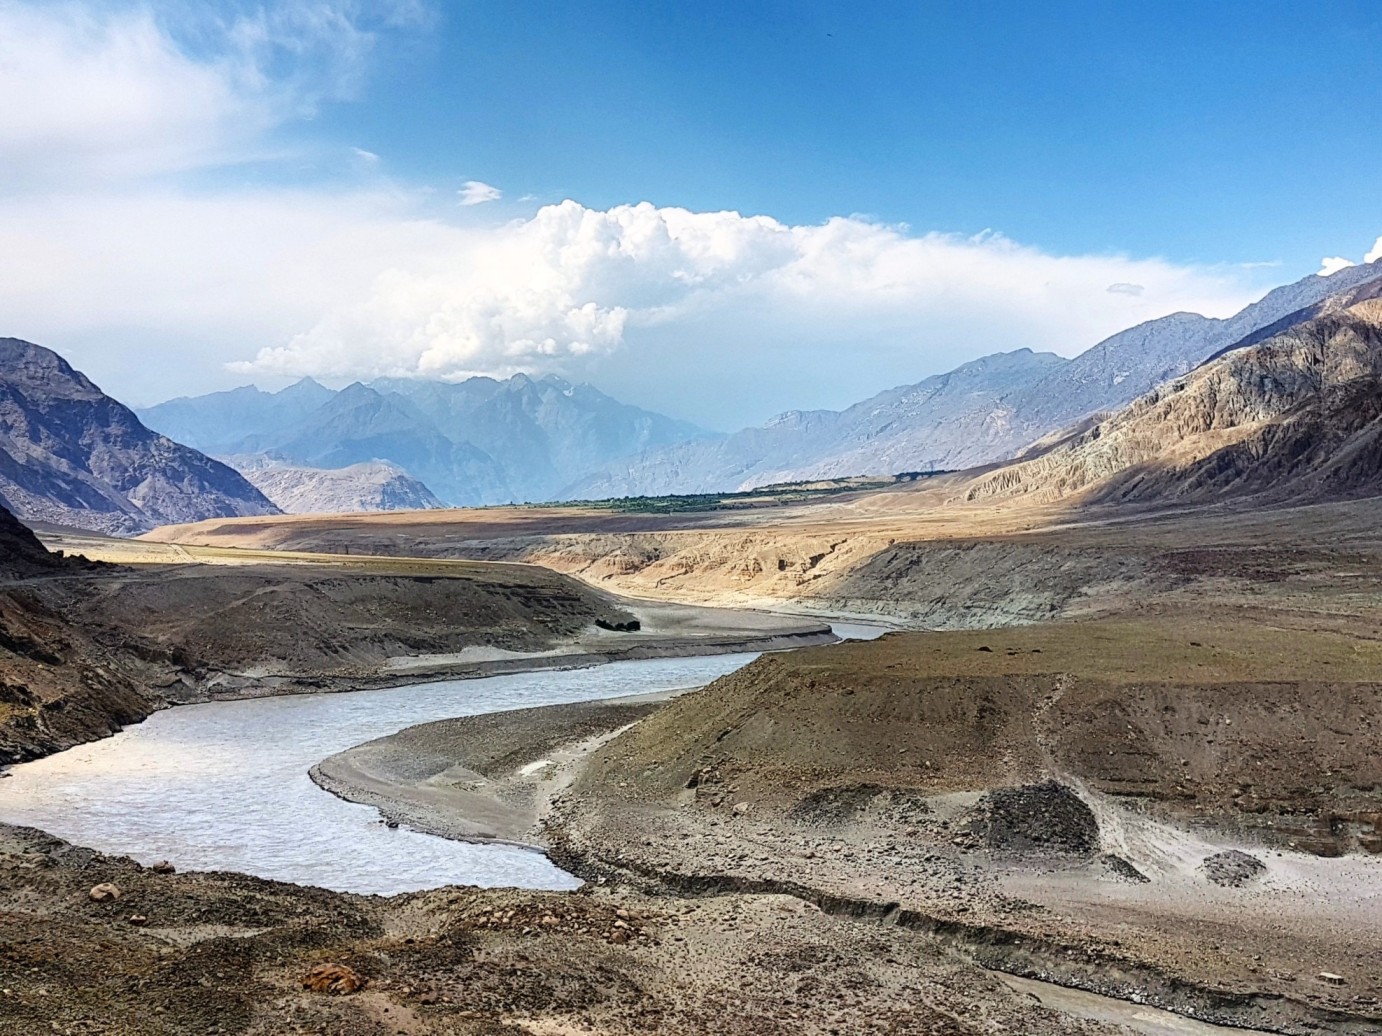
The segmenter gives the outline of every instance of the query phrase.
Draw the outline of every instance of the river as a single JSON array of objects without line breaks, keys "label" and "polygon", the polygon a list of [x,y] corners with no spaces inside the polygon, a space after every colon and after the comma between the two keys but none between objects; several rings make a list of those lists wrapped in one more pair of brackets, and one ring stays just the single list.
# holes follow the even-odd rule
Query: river
[{"label": "river", "polygon": [[[77,844],[151,863],[166,859],[182,870],[229,870],[343,891],[388,894],[452,884],[564,889],[580,884],[540,853],[510,846],[463,843],[382,825],[374,808],[342,801],[310,782],[308,768],[329,755],[412,725],[449,717],[698,686],[747,664],[756,654],[734,654],[618,662],[585,669],[540,671],[345,693],[297,695],[193,705],[164,710],[114,736],[12,768],[0,784],[0,821],[39,828]],[[841,622],[836,629],[844,637],[876,637],[883,628]]]}]

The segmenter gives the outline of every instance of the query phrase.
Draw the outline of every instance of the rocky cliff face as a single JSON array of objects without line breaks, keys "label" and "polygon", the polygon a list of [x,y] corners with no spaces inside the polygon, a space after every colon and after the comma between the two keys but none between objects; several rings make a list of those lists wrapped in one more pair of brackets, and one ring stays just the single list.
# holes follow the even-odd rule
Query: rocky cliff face
[{"label": "rocky cliff face", "polygon": [[1186,376],[1157,387],[1105,421],[1048,449],[1042,456],[1005,467],[977,479],[965,492],[969,500],[1025,494],[1052,500],[1083,492],[1092,501],[1170,501],[1264,494],[1277,499],[1333,499],[1382,493],[1382,299],[1382,279],[1357,289],[1328,312],[1250,346],[1232,350]]},{"label": "rocky cliff face", "polygon": [[410,476],[398,466],[385,462],[362,463],[336,469],[307,468],[278,461],[264,455],[225,457],[226,462],[239,471],[282,511],[291,514],[368,512],[441,508],[445,506],[422,482]]},{"label": "rocky cliff face", "polygon": [[962,469],[1012,457],[1037,440],[1095,415],[1117,409],[1166,380],[1186,374],[1208,358],[1243,341],[1285,329],[1337,306],[1355,287],[1382,275],[1382,262],[1348,268],[1327,277],[1311,276],[1273,291],[1233,317],[1221,320],[1180,312],[1124,330],[1070,360],[1024,350],[984,357],[944,375],[886,392],[840,412],[826,411],[786,415],[762,428],[750,428],[718,441],[689,443],[639,456],[571,486],[568,497],[600,497],[746,489],[775,482],[935,468]]},{"label": "rocky cliff face", "polygon": [[132,534],[158,525],[214,517],[250,516],[276,513],[274,506],[234,470],[146,428],[130,410],[108,396],[53,351],[13,338],[0,340],[0,500],[24,520],[49,522],[117,534]]}]

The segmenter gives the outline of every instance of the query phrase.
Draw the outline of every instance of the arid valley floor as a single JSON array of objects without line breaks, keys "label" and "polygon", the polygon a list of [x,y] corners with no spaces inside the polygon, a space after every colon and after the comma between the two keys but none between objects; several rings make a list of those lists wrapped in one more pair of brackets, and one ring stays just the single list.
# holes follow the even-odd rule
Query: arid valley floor
[{"label": "arid valley floor", "polygon": [[[590,656],[588,621],[642,613],[649,628],[599,641],[673,652],[706,635],[723,651],[735,638],[686,604],[762,609],[750,639],[777,648],[819,635],[807,615],[866,615],[912,629],[875,640],[773,653],[704,690],[656,701],[541,709],[426,724],[322,762],[317,781],[425,831],[539,843],[588,885],[578,894],[447,889],[383,899],[316,891],[227,874],[159,874],[18,830],[4,836],[1,1031],[224,1033],[759,1033],[1081,1033],[1211,1031],[1134,1018],[1141,1002],[1214,1023],[1285,1034],[1382,1030],[1382,777],[1376,747],[1382,708],[1382,545],[1376,501],[1130,512],[1023,500],[1003,507],[955,504],[942,478],[928,485],[793,504],[670,516],[532,509],[244,520],[161,529],[140,542],[48,536],[50,544],[124,564],[104,592],[148,611],[167,587],[179,620],[155,661],[184,700],[245,692],[245,681],[270,676],[295,691],[305,671],[322,687],[389,678],[383,659],[405,654],[433,659],[422,675],[533,651]],[[240,620],[238,644],[187,636],[184,627],[230,628],[213,614],[264,596],[244,583],[273,568],[275,587],[333,578],[337,600],[364,596],[353,578],[442,578],[541,585],[569,616],[540,636],[499,621],[460,644],[439,634],[391,645],[389,626],[352,619],[322,638],[361,644],[339,671]],[[1004,982],[1007,973],[1127,1000],[1125,1013],[1065,1004]],[[301,976],[320,962],[344,964],[369,981],[365,991],[334,997],[303,991]],[[122,898],[91,903],[88,889],[113,881]],[[201,579],[195,615],[176,588]]]}]

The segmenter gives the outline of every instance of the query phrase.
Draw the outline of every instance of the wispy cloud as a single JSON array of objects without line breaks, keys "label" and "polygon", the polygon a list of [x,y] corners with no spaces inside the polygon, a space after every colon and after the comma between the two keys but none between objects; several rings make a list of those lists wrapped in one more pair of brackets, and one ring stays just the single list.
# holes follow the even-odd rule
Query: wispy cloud
[{"label": "wispy cloud", "polygon": [[503,196],[503,192],[498,188],[484,182],[475,180],[469,180],[464,183],[459,192],[461,206],[473,206],[500,200]]},{"label": "wispy cloud", "polygon": [[314,114],[323,103],[355,96],[362,87],[380,31],[422,20],[429,8],[412,0],[382,0],[369,4],[352,0],[288,0],[270,5],[249,4],[195,5],[152,2],[134,5],[18,2],[0,2],[0,183],[10,188],[138,178],[263,157],[267,153],[266,134],[276,126]]}]

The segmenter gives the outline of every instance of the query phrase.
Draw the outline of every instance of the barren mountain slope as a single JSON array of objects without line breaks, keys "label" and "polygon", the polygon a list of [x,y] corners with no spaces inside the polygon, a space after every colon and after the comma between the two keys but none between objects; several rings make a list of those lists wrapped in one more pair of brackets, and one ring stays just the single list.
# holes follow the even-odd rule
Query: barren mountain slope
[{"label": "barren mountain slope", "polygon": [[[762,427],[746,428],[727,437],[691,441],[634,456],[568,488],[563,497],[592,499],[643,494],[714,492],[751,488],[782,481],[961,467],[1005,450],[1012,435],[1010,410],[1000,402],[1006,393],[1069,362],[1057,356],[1024,349],[983,357],[915,384],[888,390],[841,411],[822,410],[785,412]],[[972,422],[964,440],[954,439],[950,429],[960,420]]]},{"label": "barren mountain slope", "polygon": [[43,754],[114,732],[124,724],[138,720],[156,706],[157,697],[142,690],[134,677],[133,659],[103,645],[80,624],[69,621],[61,608],[68,595],[64,581],[90,578],[92,566],[77,559],[65,559],[49,553],[9,512],[0,506],[0,764]]},{"label": "barren mountain slope", "polygon": [[160,524],[221,516],[266,515],[278,509],[233,469],[147,429],[129,409],[107,396],[54,352],[16,339],[0,339],[0,498],[21,518],[121,534],[143,531]]},{"label": "barren mountain slope", "polygon": [[1378,449],[1382,408],[1382,300],[1366,298],[1249,347],[1232,351],[1180,379],[1164,384],[1107,420],[1030,461],[1009,465],[978,478],[964,493],[970,501],[1029,493],[1053,500],[1091,488],[1092,500],[1201,500],[1253,494],[1313,499],[1372,495],[1382,491],[1382,457]]},{"label": "barren mountain slope", "polygon": [[1212,355],[1268,328],[1278,331],[1330,310],[1334,299],[1382,276],[1382,262],[1350,267],[1327,276],[1313,275],[1276,289],[1228,319],[1213,319],[1190,313],[1175,313],[1120,331],[1070,360],[1023,350],[982,357],[945,374],[885,392],[845,410],[788,413],[762,428],[749,428],[723,439],[688,443],[634,457],[572,487],[565,496],[586,497],[721,491],[798,479],[898,472],[931,468],[959,469],[1012,457],[1034,441],[1097,414],[1115,410],[1164,381],[1187,373]]}]

